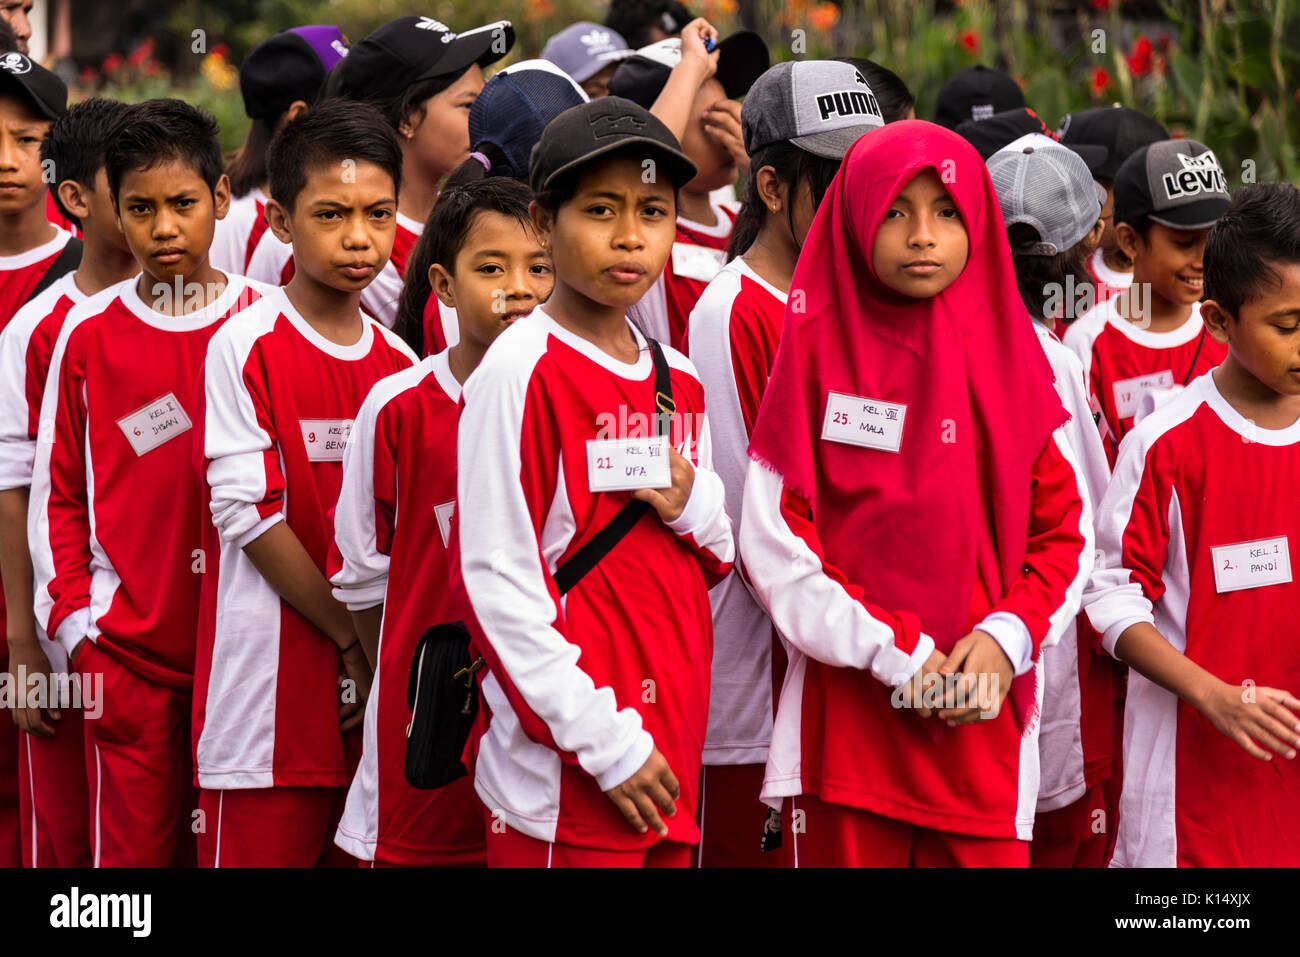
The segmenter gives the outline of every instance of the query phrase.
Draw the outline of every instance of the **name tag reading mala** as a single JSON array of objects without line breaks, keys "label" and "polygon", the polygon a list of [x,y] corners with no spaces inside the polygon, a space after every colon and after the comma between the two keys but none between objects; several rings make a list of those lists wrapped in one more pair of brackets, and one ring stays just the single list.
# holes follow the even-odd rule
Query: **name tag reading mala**
[{"label": "name tag reading mala", "polygon": [[907,409],[906,405],[834,392],[828,392],[826,409],[821,438],[825,440],[897,453],[900,448],[904,421]]}]

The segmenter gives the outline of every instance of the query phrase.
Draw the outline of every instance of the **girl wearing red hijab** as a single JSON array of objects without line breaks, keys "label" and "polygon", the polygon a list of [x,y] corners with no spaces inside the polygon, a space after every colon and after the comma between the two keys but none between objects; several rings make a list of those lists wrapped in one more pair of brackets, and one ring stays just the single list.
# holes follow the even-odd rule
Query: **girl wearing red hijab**
[{"label": "girl wearing red hijab", "polygon": [[1053,388],[1050,368],[1023,314],[996,194],[977,151],[952,132],[922,121],[902,121],[869,133],[854,143],[816,216],[796,266],[781,342],[752,438],[740,538],[741,559],[756,593],[791,646],[791,656],[777,712],[762,794],[770,805],[792,796],[796,865],[1026,866],[1038,785],[1039,655],[1074,617],[1092,561],[1091,515],[1077,464],[1060,428],[1068,418]]}]

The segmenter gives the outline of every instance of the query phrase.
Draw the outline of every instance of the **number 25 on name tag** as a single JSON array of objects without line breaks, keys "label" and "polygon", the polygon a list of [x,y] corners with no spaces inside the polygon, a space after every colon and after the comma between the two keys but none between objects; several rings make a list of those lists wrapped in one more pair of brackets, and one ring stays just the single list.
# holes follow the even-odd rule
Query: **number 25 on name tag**
[{"label": "number 25 on name tag", "polygon": [[893,452],[899,452],[904,421],[907,409],[906,405],[828,391],[822,434],[824,440]]}]

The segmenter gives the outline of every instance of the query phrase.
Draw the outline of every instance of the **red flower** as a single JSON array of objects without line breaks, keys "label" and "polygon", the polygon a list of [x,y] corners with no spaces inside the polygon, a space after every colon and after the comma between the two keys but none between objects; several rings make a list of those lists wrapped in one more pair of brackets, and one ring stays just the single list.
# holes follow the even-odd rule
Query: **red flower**
[{"label": "red flower", "polygon": [[139,67],[149,58],[152,53],[154,46],[154,40],[150,37],[141,42],[130,54],[127,61],[132,66]]},{"label": "red flower", "polygon": [[83,87],[89,87],[94,85],[97,75],[95,68],[92,66],[86,66],[81,72],[79,76],[79,85]]},{"label": "red flower", "polygon": [[1127,59],[1130,72],[1136,77],[1140,77],[1151,71],[1153,47],[1149,39],[1143,35],[1139,35],[1135,43],[1133,50]]},{"label": "red flower", "polygon": [[230,55],[230,51],[227,45],[223,43],[220,43],[212,49],[212,54],[224,60],[228,60]]},{"label": "red flower", "polygon": [[1110,9],[1111,4],[1111,0],[1090,0],[1090,4],[1094,10],[1103,11]]},{"label": "red flower", "polygon": [[1162,52],[1167,53],[1171,44],[1171,37],[1167,34],[1162,34],[1157,41],[1157,45]]},{"label": "red flower", "polygon": [[113,52],[103,62],[102,69],[105,74],[113,72],[121,66],[123,62],[123,58],[119,53]]},{"label": "red flower", "polygon": [[980,40],[979,35],[973,30],[968,29],[959,35],[959,42],[974,56],[978,56]]},{"label": "red flower", "polygon": [[1091,91],[1094,96],[1100,96],[1109,86],[1111,82],[1110,74],[1103,68],[1099,67],[1095,67],[1093,71],[1090,87]]},{"label": "red flower", "polygon": [[160,72],[161,64],[156,60],[151,59],[144,65],[143,72],[145,76],[155,76]]}]

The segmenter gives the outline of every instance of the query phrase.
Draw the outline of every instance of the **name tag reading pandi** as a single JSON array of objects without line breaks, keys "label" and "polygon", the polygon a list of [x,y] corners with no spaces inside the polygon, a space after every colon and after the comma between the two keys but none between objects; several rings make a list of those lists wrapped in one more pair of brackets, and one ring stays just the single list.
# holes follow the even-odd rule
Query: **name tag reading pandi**
[{"label": "name tag reading pandi", "polygon": [[450,525],[455,510],[455,500],[433,506],[435,516],[444,546],[447,547],[449,543]]},{"label": "name tag reading pandi", "polygon": [[1118,416],[1122,419],[1133,417],[1140,408],[1141,399],[1148,393],[1172,389],[1175,385],[1172,370],[1158,372],[1117,381],[1113,387]]},{"label": "name tag reading pandi", "polygon": [[1292,582],[1288,540],[1286,536],[1274,538],[1211,548],[1216,588],[1216,592],[1221,593]]},{"label": "name tag reading pandi", "polygon": [[652,437],[593,440],[587,441],[587,454],[589,490],[593,492],[646,489],[666,489],[672,486],[668,437],[657,435]]},{"label": "name tag reading pandi", "polygon": [[899,452],[907,405],[892,403],[829,391],[821,438],[825,440],[893,452]]},{"label": "name tag reading pandi", "polygon": [[300,419],[300,427],[309,462],[342,462],[347,440],[353,423],[353,419]]},{"label": "name tag reading pandi", "polygon": [[672,270],[674,275],[706,282],[712,281],[725,265],[725,251],[683,242],[674,242],[672,249]]},{"label": "name tag reading pandi", "polygon": [[173,393],[168,393],[140,409],[118,420],[117,424],[124,434],[137,456],[142,456],[162,444],[191,429],[192,423]]}]

